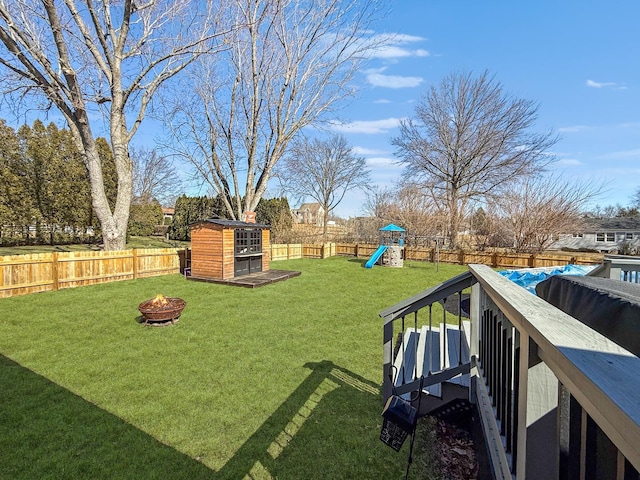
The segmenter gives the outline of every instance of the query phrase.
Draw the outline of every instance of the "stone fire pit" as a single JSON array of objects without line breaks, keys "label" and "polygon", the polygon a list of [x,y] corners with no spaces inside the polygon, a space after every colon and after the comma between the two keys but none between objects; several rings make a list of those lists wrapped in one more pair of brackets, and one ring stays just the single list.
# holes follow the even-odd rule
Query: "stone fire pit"
[{"label": "stone fire pit", "polygon": [[138,308],[144,319],[144,325],[162,326],[172,324],[178,321],[182,311],[187,304],[182,298],[176,298],[166,297],[159,293],[155,298],[147,300],[141,303]]}]

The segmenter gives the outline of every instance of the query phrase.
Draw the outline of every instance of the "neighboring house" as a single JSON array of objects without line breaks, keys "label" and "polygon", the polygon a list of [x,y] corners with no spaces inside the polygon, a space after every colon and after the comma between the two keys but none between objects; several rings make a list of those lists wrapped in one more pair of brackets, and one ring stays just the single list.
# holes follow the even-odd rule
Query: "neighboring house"
[{"label": "neighboring house", "polygon": [[614,253],[629,249],[636,250],[640,249],[640,218],[617,218],[589,219],[585,222],[585,227],[580,231],[569,234],[561,234],[557,240],[548,248],[551,250],[559,250],[564,248],[575,250],[584,249],[595,250],[605,253]]},{"label": "neighboring house", "polygon": [[175,211],[176,210],[172,207],[162,207],[163,217],[163,225],[170,225],[172,222]]},{"label": "neighboring house", "polygon": [[298,209],[292,210],[292,212],[295,222],[303,224],[310,224],[318,226],[323,226],[324,220],[324,208],[318,203],[306,203],[301,205]]}]

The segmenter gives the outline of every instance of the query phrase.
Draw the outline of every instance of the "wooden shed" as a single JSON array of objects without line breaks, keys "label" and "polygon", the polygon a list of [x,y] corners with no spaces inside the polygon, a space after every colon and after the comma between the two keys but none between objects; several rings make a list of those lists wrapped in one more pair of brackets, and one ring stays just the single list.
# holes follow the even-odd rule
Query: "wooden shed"
[{"label": "wooden shed", "polygon": [[191,226],[191,259],[190,264],[192,279],[228,280],[247,274],[270,271],[270,226],[225,219],[210,219],[198,223]]}]

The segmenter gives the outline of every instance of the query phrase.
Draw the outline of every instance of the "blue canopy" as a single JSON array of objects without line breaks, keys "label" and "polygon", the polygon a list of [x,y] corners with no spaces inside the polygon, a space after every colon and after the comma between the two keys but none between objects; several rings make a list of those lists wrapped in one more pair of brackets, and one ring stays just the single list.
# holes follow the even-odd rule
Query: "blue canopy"
[{"label": "blue canopy", "polygon": [[404,231],[406,230],[394,224],[390,224],[380,229],[380,231],[403,232],[406,232]]}]

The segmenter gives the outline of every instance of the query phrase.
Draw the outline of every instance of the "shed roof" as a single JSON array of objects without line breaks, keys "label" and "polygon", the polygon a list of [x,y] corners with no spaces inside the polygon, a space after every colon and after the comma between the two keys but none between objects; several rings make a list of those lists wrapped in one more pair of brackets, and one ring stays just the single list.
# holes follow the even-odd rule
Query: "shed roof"
[{"label": "shed roof", "polygon": [[405,229],[402,228],[394,224],[390,224],[386,226],[381,228],[380,227],[380,231],[384,231],[401,232],[405,232]]},{"label": "shed roof", "polygon": [[211,218],[195,223],[194,225],[205,223],[209,223],[229,228],[245,228],[266,229],[270,229],[272,226],[264,224],[250,223],[241,221],[224,219],[218,218]]}]

